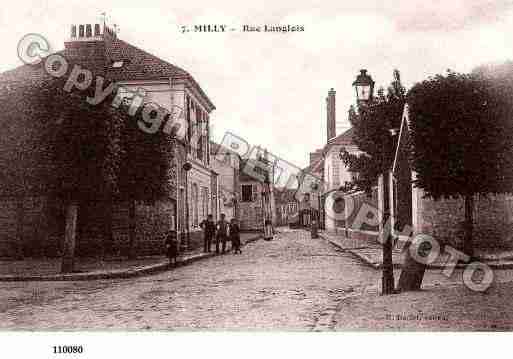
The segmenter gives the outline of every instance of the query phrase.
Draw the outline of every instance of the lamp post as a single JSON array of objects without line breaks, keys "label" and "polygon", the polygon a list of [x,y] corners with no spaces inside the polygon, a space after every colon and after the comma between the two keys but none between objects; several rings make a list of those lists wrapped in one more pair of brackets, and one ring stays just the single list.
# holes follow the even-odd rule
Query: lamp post
[{"label": "lamp post", "polygon": [[189,216],[189,206],[188,185],[188,173],[191,169],[192,167],[191,163],[187,162],[185,162],[182,167],[182,168],[185,173],[185,194],[186,200],[185,198],[186,210],[186,248],[189,249],[190,247],[190,237]]},{"label": "lamp post", "polygon": [[[395,286],[393,270],[392,249],[392,239],[391,230],[385,227],[390,215],[389,186],[388,156],[388,138],[384,138],[382,147],[383,179],[383,211],[382,220],[383,260],[382,283],[382,294],[393,294]],[[358,106],[360,111],[364,111],[366,106],[371,103],[373,98],[374,82],[370,75],[367,74],[367,70],[362,69],[353,84],[355,88]],[[395,134],[395,130],[390,130],[391,135]]]}]

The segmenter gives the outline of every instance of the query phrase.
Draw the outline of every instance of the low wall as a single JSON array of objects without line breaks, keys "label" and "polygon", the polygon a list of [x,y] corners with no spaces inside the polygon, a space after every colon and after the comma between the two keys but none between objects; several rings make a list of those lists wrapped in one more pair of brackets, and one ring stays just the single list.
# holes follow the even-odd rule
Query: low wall
[{"label": "low wall", "polygon": [[[475,248],[513,249],[513,196],[505,195],[496,195],[484,196],[480,195],[475,197],[473,241]],[[431,235],[443,244],[450,245],[461,250],[464,233],[464,199],[441,199],[436,201],[431,198],[422,198],[422,192],[418,190],[418,203],[416,232]]]},{"label": "low wall", "polygon": [[[65,226],[64,205],[58,201],[49,199],[45,197],[26,197],[22,199],[22,209],[17,198],[0,198],[0,257],[12,258],[21,255],[29,257],[59,257],[62,253],[62,246]],[[80,203],[78,214],[77,225],[77,238],[76,255],[81,257],[113,255],[127,255],[129,247],[129,229],[128,202],[121,202],[113,204],[101,202]],[[161,201],[152,205],[141,203],[136,204],[136,254],[141,255],[164,254],[164,246],[165,234],[175,226],[175,206],[173,201]]]}]

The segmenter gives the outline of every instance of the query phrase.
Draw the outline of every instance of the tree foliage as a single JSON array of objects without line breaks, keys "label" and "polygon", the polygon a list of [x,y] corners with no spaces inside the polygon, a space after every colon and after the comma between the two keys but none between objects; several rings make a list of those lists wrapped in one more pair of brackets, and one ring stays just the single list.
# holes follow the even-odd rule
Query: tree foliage
[{"label": "tree foliage", "polygon": [[510,192],[513,184],[512,177],[513,141],[512,143],[513,127],[511,121],[513,110],[511,98],[512,81],[505,78],[493,79],[485,73],[463,74],[449,71],[445,76],[437,75],[415,85],[408,94],[412,148],[412,167],[417,173],[416,185],[425,190],[426,194],[435,198],[446,197],[472,196],[477,193],[487,194],[491,193]]},{"label": "tree foliage", "polygon": [[173,162],[173,142],[170,136],[159,131],[155,134],[146,133],[139,128],[142,115],[140,110],[135,116],[129,116],[123,104],[119,109],[111,106],[115,92],[98,105],[90,105],[86,100],[87,96],[93,96],[94,84],[84,91],[75,89],[70,92],[64,90],[65,77],[57,79],[46,74],[42,68],[31,68],[13,76],[0,77],[0,96],[4,108],[0,116],[0,123],[4,129],[0,145],[3,151],[0,157],[0,191],[6,195],[47,195],[65,200],[134,199],[154,200],[171,195],[170,179]]},{"label": "tree foliage", "polygon": [[140,126],[146,126],[142,120],[142,114],[139,110],[134,117],[130,117],[123,129],[121,136],[121,142],[123,150],[123,154],[120,169],[120,188],[119,197],[123,199],[140,200],[148,202],[152,202],[158,199],[168,198],[172,195],[173,171],[177,171],[174,165],[174,143],[175,139],[172,136],[161,131],[154,133],[148,133],[141,129]]},{"label": "tree foliage", "polygon": [[354,181],[355,186],[359,189],[369,192],[376,183],[379,175],[389,168],[393,160],[394,140],[390,133],[390,129],[399,129],[405,101],[406,91],[401,82],[399,70],[394,70],[392,82],[385,93],[383,89],[379,90],[376,97],[370,103],[360,106],[357,111],[351,106],[349,113],[349,119],[354,129],[353,139],[359,150],[364,153],[352,154],[346,151],[341,153],[341,157],[351,172],[357,172],[358,176]]}]

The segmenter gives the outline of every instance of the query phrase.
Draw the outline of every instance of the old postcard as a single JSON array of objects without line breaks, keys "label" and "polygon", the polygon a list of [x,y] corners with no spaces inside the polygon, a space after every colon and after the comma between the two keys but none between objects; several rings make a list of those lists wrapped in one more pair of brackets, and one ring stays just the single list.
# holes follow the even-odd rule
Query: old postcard
[{"label": "old postcard", "polygon": [[[287,1],[240,2],[94,1],[16,1],[0,9],[2,47],[0,67],[0,328],[5,335],[20,331],[93,333],[196,331],[204,332],[509,331],[513,329],[513,75],[513,3],[509,1],[335,1],[331,2]],[[53,341],[45,355],[85,357],[88,347],[80,340]]]}]

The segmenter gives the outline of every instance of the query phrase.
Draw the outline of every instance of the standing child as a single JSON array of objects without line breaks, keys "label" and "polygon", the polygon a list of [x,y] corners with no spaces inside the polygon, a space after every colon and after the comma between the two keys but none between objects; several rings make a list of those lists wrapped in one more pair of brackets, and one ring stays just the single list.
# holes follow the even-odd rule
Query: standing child
[{"label": "standing child", "polygon": [[177,264],[177,259],[179,252],[179,244],[176,231],[172,230],[168,232],[168,233],[165,244],[166,245],[167,255],[169,259],[169,263],[174,265],[175,267]]},{"label": "standing child", "polygon": [[234,217],[230,222],[229,233],[232,244],[232,247],[234,251],[234,254],[240,253],[241,254],[242,253],[240,247],[241,247],[240,232],[237,220]]}]

